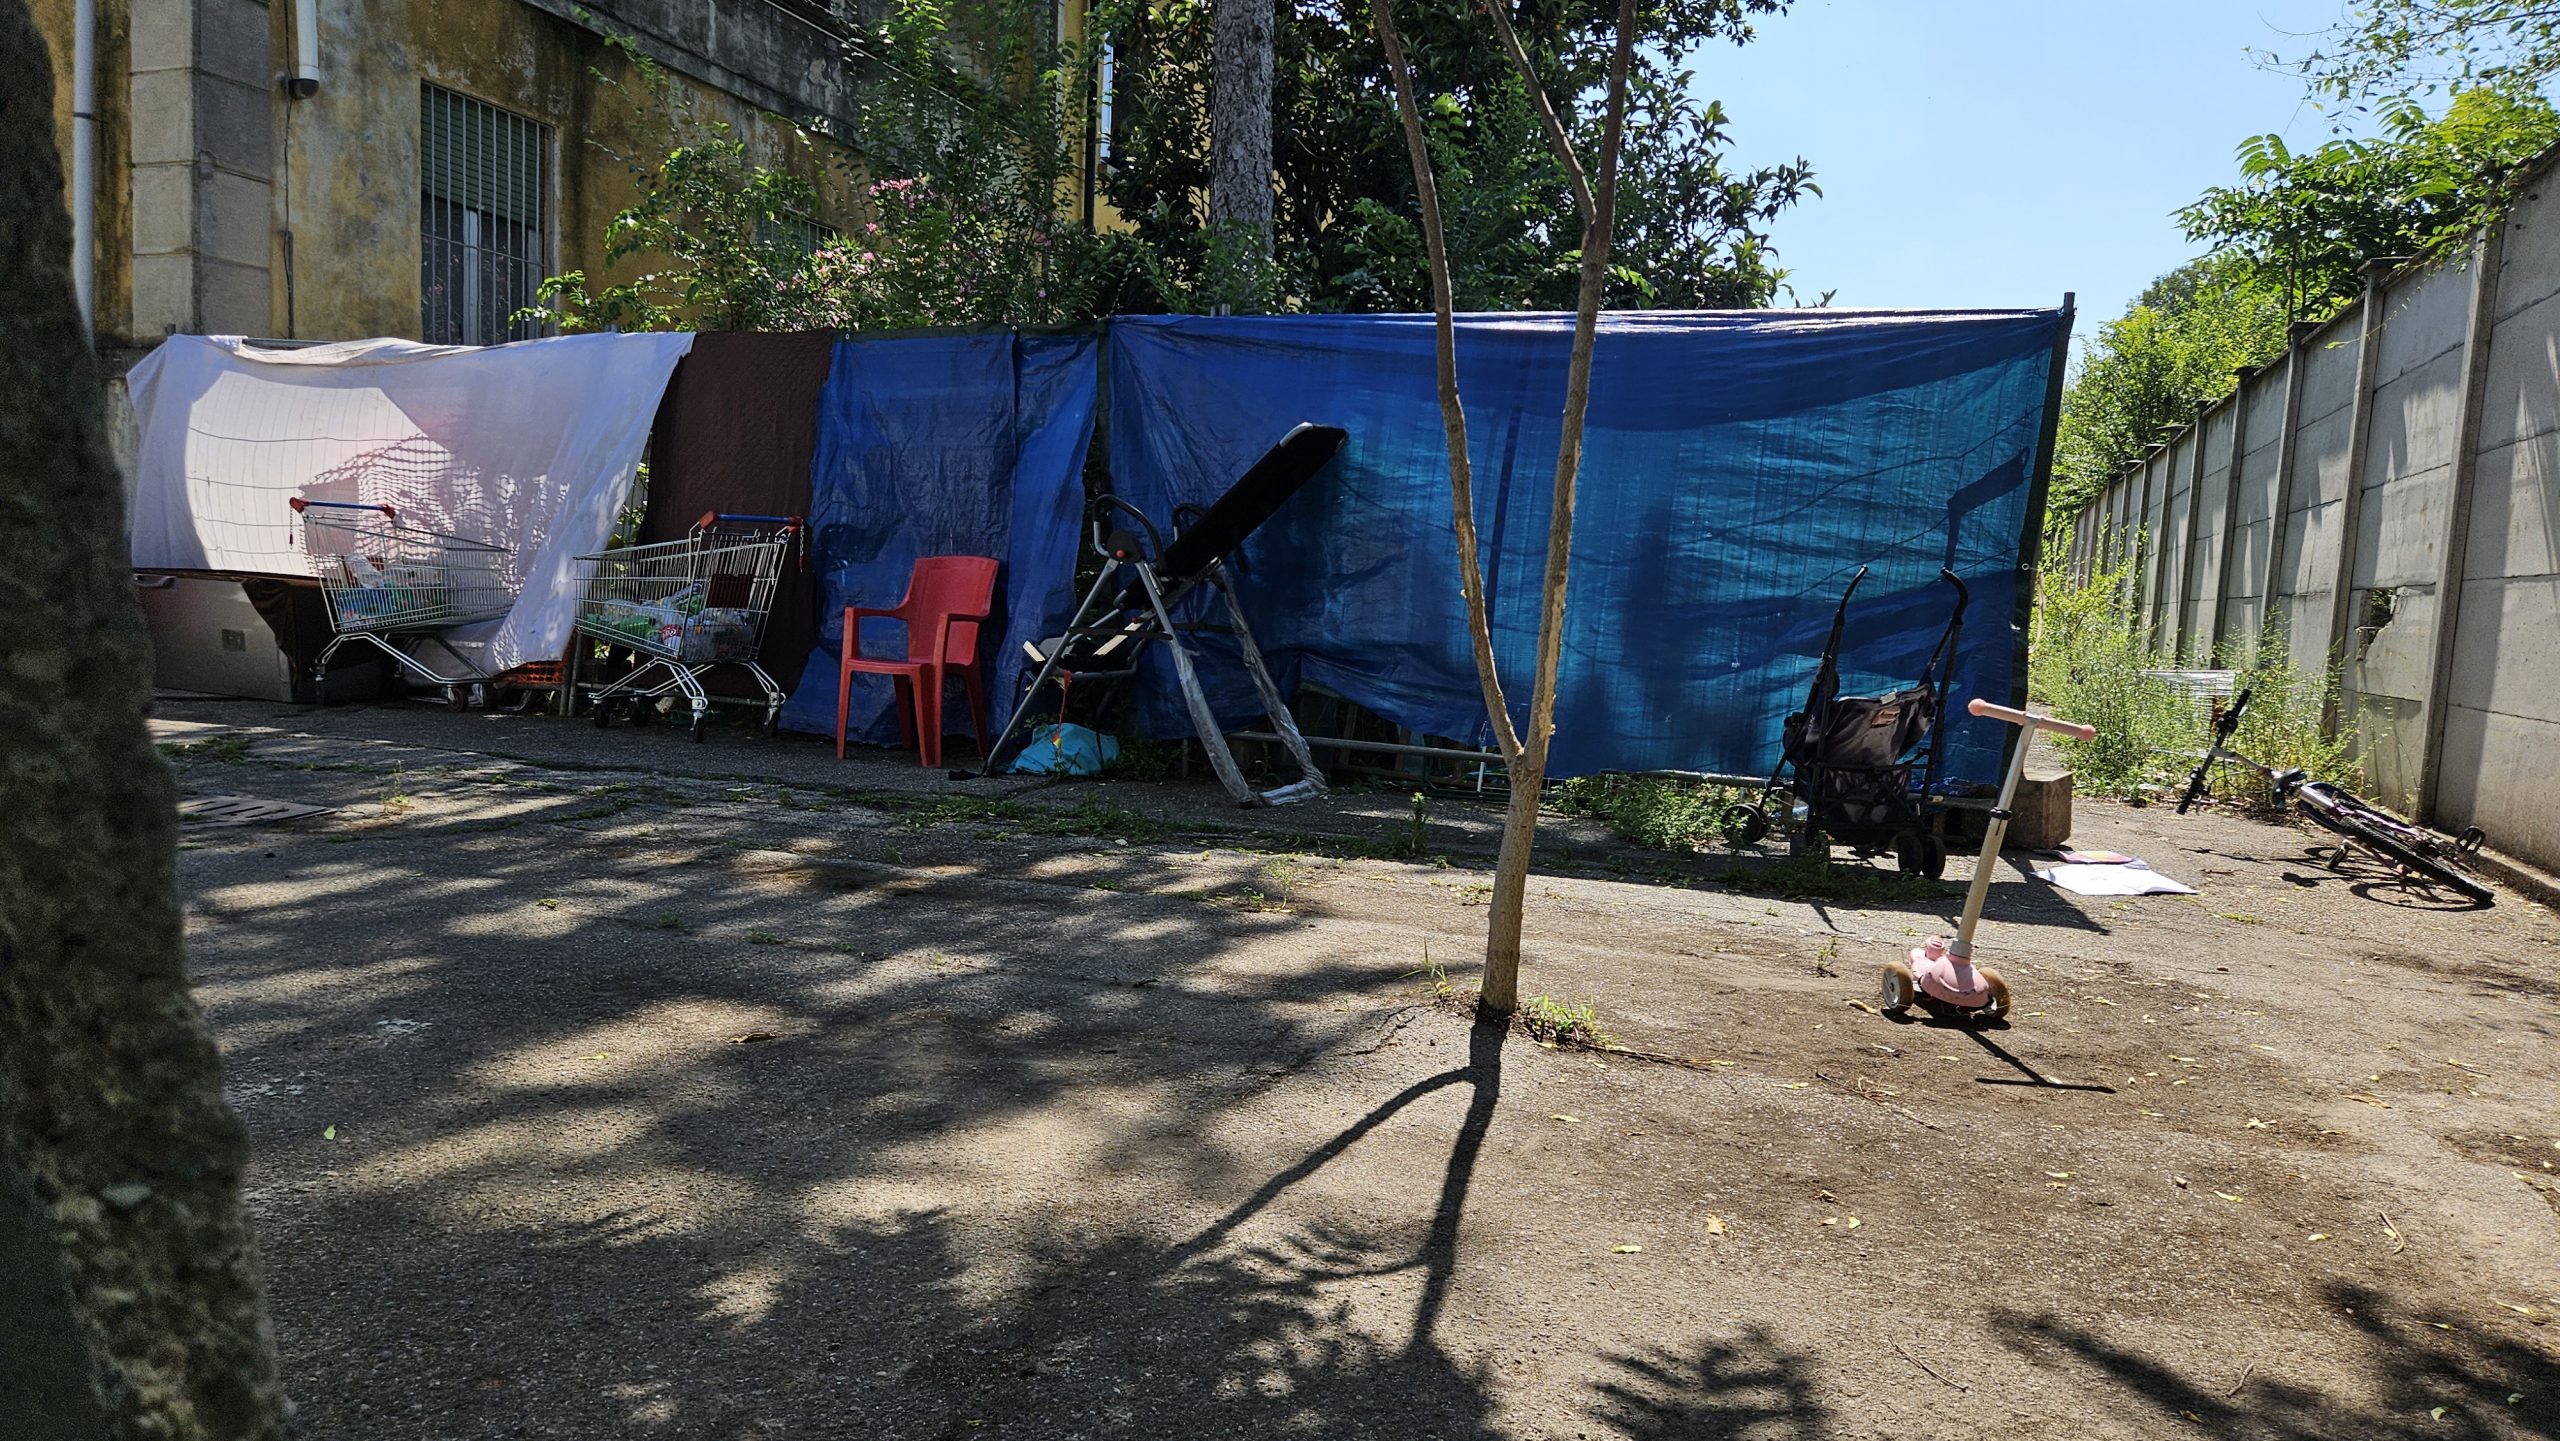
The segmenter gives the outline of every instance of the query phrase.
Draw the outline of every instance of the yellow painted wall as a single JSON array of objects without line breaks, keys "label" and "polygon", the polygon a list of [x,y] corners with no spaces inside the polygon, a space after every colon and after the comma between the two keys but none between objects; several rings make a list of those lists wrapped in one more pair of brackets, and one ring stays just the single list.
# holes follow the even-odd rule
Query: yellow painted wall
[{"label": "yellow painted wall", "polygon": [[[631,64],[595,33],[510,0],[321,0],[327,79],[318,95],[292,106],[277,147],[295,240],[293,320],[301,338],[418,335],[421,318],[420,85],[429,82],[534,120],[549,129],[551,270],[604,275],[603,238],[609,219],[637,197],[626,157],[647,155],[674,142]],[[841,164],[850,154],[821,140],[814,151],[791,126],[728,95],[674,76],[702,122],[727,121],[757,162],[823,183],[827,156]],[[284,266],[280,246],[275,269],[279,325],[284,320]],[[816,219],[839,226],[852,218],[840,199]],[[842,184],[819,183],[821,195],[841,195]]]},{"label": "yellow painted wall", "polygon": [[[102,340],[118,339],[130,332],[130,274],[121,261],[131,250],[130,187],[126,184],[130,111],[126,76],[129,69],[129,24],[122,0],[99,0],[96,97],[99,122],[95,216],[97,253],[112,261],[97,270],[97,329]],[[46,40],[54,74],[53,106],[58,148],[64,164],[66,211],[70,205],[72,134],[74,0],[30,0],[37,31]]]},{"label": "yellow painted wall", "polygon": [[[627,159],[664,149],[674,139],[631,64],[594,32],[514,0],[320,0],[323,84],[309,101],[272,101],[274,201],[269,335],[316,340],[421,334],[420,85],[429,82],[524,116],[548,127],[548,272],[583,269],[597,285],[632,274],[639,262],[608,269],[602,255],[605,226],[637,196]],[[160,337],[132,334],[131,78],[128,0],[99,0],[97,272],[100,343],[147,347]],[[810,179],[824,198],[817,220],[843,229],[859,222],[853,154],[727,94],[674,75],[700,121],[729,123],[754,161]],[[29,0],[54,56],[57,136],[69,162],[73,0]],[[268,7],[269,49],[278,75],[292,66],[294,6],[279,0]],[[1062,17],[1070,39],[1082,36],[1086,0],[1068,0]],[[1082,210],[1081,185],[1060,203],[1070,216]],[[1097,221],[1107,229],[1124,223],[1103,202]],[[290,275],[283,236],[292,233]]]},{"label": "yellow painted wall", "polygon": [[[274,234],[270,335],[320,340],[419,335],[421,326],[420,85],[433,83],[535,120],[549,129],[549,270],[585,269],[591,277],[634,271],[637,261],[608,273],[602,259],[604,226],[637,195],[625,159],[673,143],[631,65],[598,34],[512,0],[320,0],[323,84],[311,100],[273,102]],[[99,329],[102,345],[156,343],[131,333],[130,53],[123,0],[100,0],[98,182]],[[702,121],[727,121],[759,163],[810,179],[829,202],[814,219],[841,227],[855,218],[839,173],[851,153],[822,139],[804,143],[794,126],[680,75],[672,77]],[[55,61],[57,138],[68,169],[74,0],[32,0],[34,15]],[[292,5],[270,6],[270,50],[278,75],[292,66]],[[294,234],[289,323],[283,233]],[[597,70],[631,88],[625,93],[594,78]]]}]

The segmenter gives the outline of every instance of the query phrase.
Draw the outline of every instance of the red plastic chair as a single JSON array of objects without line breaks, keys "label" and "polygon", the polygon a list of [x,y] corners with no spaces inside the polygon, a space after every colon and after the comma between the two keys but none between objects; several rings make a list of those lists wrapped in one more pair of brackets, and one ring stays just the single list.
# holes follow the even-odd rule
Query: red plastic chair
[{"label": "red plastic chair", "polygon": [[[980,623],[989,619],[999,562],[992,558],[965,556],[927,556],[916,560],[906,595],[895,609],[851,607],[844,609],[836,738],[839,759],[846,751],[850,679],[858,673],[893,677],[903,744],[915,744],[921,765],[929,769],[941,766],[942,704],[946,681],[956,674],[967,690],[974,729],[982,755],[987,745],[987,713],[978,649]],[[860,655],[859,620],[865,617],[897,619],[907,628],[906,659],[873,658]]]}]

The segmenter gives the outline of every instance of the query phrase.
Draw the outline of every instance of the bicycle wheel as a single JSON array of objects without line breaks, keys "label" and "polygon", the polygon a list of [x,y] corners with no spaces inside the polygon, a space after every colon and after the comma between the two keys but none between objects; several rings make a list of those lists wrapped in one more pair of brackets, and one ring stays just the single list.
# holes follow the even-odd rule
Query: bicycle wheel
[{"label": "bicycle wheel", "polygon": [[2494,904],[2494,891],[2447,863],[2428,855],[2402,834],[2410,829],[2336,788],[2306,786],[2298,795],[2305,813],[2317,824],[2369,850],[2418,877],[2483,905]]}]

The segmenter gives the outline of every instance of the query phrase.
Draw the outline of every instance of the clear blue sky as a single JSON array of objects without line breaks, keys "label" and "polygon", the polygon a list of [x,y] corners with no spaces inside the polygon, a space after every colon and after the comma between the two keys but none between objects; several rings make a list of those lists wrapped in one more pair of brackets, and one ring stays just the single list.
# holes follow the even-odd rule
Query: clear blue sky
[{"label": "clear blue sky", "polygon": [[2342,0],[1799,0],[1785,16],[1763,20],[1751,46],[1701,49],[1696,91],[1725,101],[1731,126],[1730,164],[1751,167],[1804,155],[1827,193],[1779,219],[1773,240],[1807,303],[1829,288],[1841,307],[1993,307],[2055,304],[2066,290],[2079,293],[2081,338],[2121,312],[2150,280],[2194,254],[2171,215],[2209,186],[2236,178],[2235,148],[2245,137],[2274,130],[2296,145],[2327,139],[2328,120],[2304,102],[2300,78],[2259,68],[2250,50],[2298,53],[2345,8]]}]

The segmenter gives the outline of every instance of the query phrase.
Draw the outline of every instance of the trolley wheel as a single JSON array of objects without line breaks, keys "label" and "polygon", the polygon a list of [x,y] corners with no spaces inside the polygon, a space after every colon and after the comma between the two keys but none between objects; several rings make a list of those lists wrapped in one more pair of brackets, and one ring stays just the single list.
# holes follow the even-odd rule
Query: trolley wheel
[{"label": "trolley wheel", "polygon": [[1729,845],[1737,848],[1755,845],[1767,835],[1769,828],[1769,819],[1765,810],[1757,804],[1737,803],[1727,808],[1721,819],[1721,827]]},{"label": "trolley wheel", "polygon": [[777,709],[769,712],[763,728],[763,733],[766,738],[770,739],[778,736],[779,726],[779,711]]},{"label": "trolley wheel", "polygon": [[656,709],[655,702],[646,698],[635,698],[625,702],[629,721],[636,726],[646,726],[656,719]]},{"label": "trolley wheel", "polygon": [[1975,967],[1976,973],[1989,994],[1984,1004],[1973,1013],[1978,1020],[2004,1021],[2011,1010],[2010,992],[2003,979],[1994,971],[1985,967]]},{"label": "trolley wheel", "polygon": [[695,714],[691,721],[690,734],[693,742],[699,744],[704,741],[708,722],[708,712]]},{"label": "trolley wheel", "polygon": [[1918,830],[1903,830],[1893,836],[1892,850],[1898,872],[1905,877],[1935,880],[1943,875],[1946,858],[1945,848],[1936,838]]},{"label": "trolley wheel", "polygon": [[609,728],[614,702],[609,699],[598,699],[593,704],[593,725],[600,730]]},{"label": "trolley wheel", "polygon": [[313,705],[318,708],[325,708],[327,704],[327,672],[323,669],[315,669],[312,678],[312,691]]},{"label": "trolley wheel", "polygon": [[1915,1000],[1917,993],[1916,982],[1908,966],[1899,962],[1892,962],[1882,967],[1879,979],[1878,1008],[1886,1014],[1897,1014],[1907,1009]]},{"label": "trolley wheel", "polygon": [[448,685],[443,688],[443,699],[454,711],[467,713],[471,709],[469,688],[457,685]]}]

